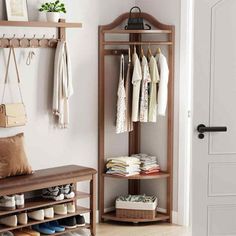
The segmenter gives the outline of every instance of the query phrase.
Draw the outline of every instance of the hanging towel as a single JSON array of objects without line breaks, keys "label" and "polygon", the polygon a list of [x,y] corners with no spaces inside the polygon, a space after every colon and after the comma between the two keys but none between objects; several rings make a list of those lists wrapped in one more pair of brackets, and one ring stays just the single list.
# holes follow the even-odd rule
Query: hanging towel
[{"label": "hanging towel", "polygon": [[54,72],[54,76],[53,99],[53,113],[57,118],[58,116],[58,126],[61,128],[68,128],[69,122],[69,100],[70,98],[73,94],[72,75],[71,68],[71,63],[69,55],[69,53],[67,45],[65,41],[59,41],[57,47],[55,55]]},{"label": "hanging towel", "polygon": [[160,79],[158,95],[158,115],[165,116],[166,112],[167,105],[168,99],[168,86],[169,74],[169,70],[167,60],[165,56],[161,53],[157,53],[156,58],[160,74]]},{"label": "hanging towel", "polygon": [[142,58],[142,78],[141,93],[140,110],[140,122],[148,122],[148,98],[149,100],[148,92],[148,88],[150,81],[151,83],[151,79],[150,75],[148,62],[146,57],[144,55]]},{"label": "hanging towel", "polygon": [[157,118],[157,83],[160,81],[158,68],[156,58],[155,60],[154,56],[151,56],[150,59],[149,63],[151,79],[150,87],[150,91],[149,108],[149,122],[156,122]]},{"label": "hanging towel", "polygon": [[122,133],[127,131],[126,114],[126,93],[124,83],[124,55],[121,55],[120,62],[120,73],[118,89],[117,96],[118,96],[117,103],[117,113],[116,128],[116,132],[117,134]]},{"label": "hanging towel", "polygon": [[128,66],[127,71],[125,84],[126,98],[126,115],[127,131],[129,132],[133,131],[133,126],[132,117],[132,88],[131,86],[132,70],[131,58],[129,58]]},{"label": "hanging towel", "polygon": [[140,93],[140,89],[142,77],[142,71],[140,61],[138,56],[136,52],[133,55],[133,74],[132,78],[133,90],[132,107],[132,121],[135,122],[139,121],[139,107]]}]

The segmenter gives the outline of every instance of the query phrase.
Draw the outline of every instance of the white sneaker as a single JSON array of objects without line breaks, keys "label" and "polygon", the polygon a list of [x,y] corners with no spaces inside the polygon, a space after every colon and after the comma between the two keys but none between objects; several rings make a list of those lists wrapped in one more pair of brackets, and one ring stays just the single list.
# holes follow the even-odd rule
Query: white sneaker
[{"label": "white sneaker", "polygon": [[32,212],[28,212],[28,217],[34,220],[40,220],[38,221],[44,220],[44,211],[42,208],[41,210],[37,210]]},{"label": "white sneaker", "polygon": [[17,225],[17,217],[18,216],[15,215],[11,216],[0,218],[0,224],[1,224],[12,227],[16,227]]},{"label": "white sneaker", "polygon": [[55,205],[53,206],[54,210],[54,213],[60,215],[67,215],[67,208],[66,204],[61,204],[59,205]]},{"label": "white sneaker", "polygon": [[18,223],[22,225],[26,225],[28,222],[28,218],[27,213],[22,213],[17,215],[17,219]]},{"label": "white sneaker", "polygon": [[48,199],[52,199],[56,201],[64,200],[64,195],[61,190],[61,187],[60,189],[57,185],[56,187],[52,187],[45,189],[42,190],[42,197]]},{"label": "white sneaker", "polygon": [[68,185],[61,186],[61,190],[64,195],[66,199],[70,199],[75,197],[75,194],[73,190],[74,187],[73,184],[66,184]]},{"label": "white sneaker", "polygon": [[16,208],[17,207],[19,209],[24,208],[24,202],[25,204],[24,198],[24,194],[19,194],[15,195]]},{"label": "white sneaker", "polygon": [[7,232],[0,233],[0,236],[13,236],[15,235],[11,232],[9,231],[5,231]]},{"label": "white sneaker", "polygon": [[14,196],[4,196],[0,197],[0,210],[4,210],[9,211],[14,210],[16,209],[16,205],[15,198]]},{"label": "white sneaker", "polygon": [[46,219],[50,219],[54,218],[54,211],[53,207],[48,208],[44,209],[44,216]]},{"label": "white sneaker", "polygon": [[75,204],[73,203],[68,203],[67,206],[67,212],[68,214],[75,213],[76,209]]}]

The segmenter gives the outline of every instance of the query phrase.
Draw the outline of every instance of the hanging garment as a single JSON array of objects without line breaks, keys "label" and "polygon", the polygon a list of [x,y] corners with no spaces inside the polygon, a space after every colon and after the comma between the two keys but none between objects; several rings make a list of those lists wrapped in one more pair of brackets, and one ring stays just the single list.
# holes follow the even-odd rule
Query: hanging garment
[{"label": "hanging garment", "polygon": [[117,134],[122,133],[127,131],[126,114],[126,93],[124,83],[124,55],[121,55],[120,62],[120,74],[118,88],[117,97],[118,95],[117,106],[117,113],[116,128],[116,132]]},{"label": "hanging garment", "polygon": [[151,83],[151,79],[150,75],[148,62],[146,57],[144,55],[142,58],[142,81],[141,90],[140,113],[140,122],[148,122],[148,98],[149,100],[148,92],[148,88],[150,81]]},{"label": "hanging garment", "polygon": [[168,86],[169,74],[169,70],[167,60],[165,56],[164,56],[161,52],[156,55],[156,58],[160,74],[160,79],[158,95],[158,115],[165,116],[166,112],[167,105],[168,99]]},{"label": "hanging garment", "polygon": [[132,67],[130,54],[129,53],[129,58],[127,72],[125,85],[126,97],[126,115],[127,131],[129,132],[133,131],[133,126],[132,117],[132,89],[131,84],[132,70],[131,66]]},{"label": "hanging garment", "polygon": [[140,93],[140,89],[142,77],[142,71],[140,61],[138,56],[136,52],[134,52],[133,57],[133,74],[132,78],[133,90],[132,107],[132,121],[135,122],[139,121],[139,107]]},{"label": "hanging garment", "polygon": [[149,63],[151,79],[150,88],[149,108],[149,122],[156,122],[157,118],[157,83],[158,83],[160,79],[159,77],[159,73],[157,63],[155,58],[153,57],[155,56],[151,56],[150,59]]},{"label": "hanging garment", "polygon": [[54,72],[54,76],[53,99],[53,111],[54,115],[58,117],[58,124],[60,128],[67,128],[69,124],[69,100],[70,98],[73,94],[72,75],[71,68],[71,63],[69,55],[69,53],[67,45],[65,41],[59,41],[57,47],[55,57]]}]

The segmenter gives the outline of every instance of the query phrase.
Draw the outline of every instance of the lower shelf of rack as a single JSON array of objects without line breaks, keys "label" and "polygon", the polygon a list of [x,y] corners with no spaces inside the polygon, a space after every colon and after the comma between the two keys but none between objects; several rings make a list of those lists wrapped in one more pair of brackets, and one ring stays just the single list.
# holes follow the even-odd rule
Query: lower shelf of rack
[{"label": "lower shelf of rack", "polygon": [[78,206],[77,209],[78,210],[74,213],[69,214],[65,215],[55,215],[53,219],[46,219],[42,221],[30,220],[29,220],[28,224],[24,225],[20,225],[13,227],[6,226],[0,225],[0,233],[2,232],[11,231],[17,229],[28,227],[34,225],[40,224],[43,223],[57,220],[74,216],[81,214],[87,213],[91,211],[89,208],[82,207]]},{"label": "lower shelf of rack", "polygon": [[168,220],[171,218],[167,215],[162,213],[157,213],[156,217],[153,219],[143,219],[139,218],[141,219],[127,218],[120,218],[116,216],[116,212],[114,211],[111,212],[103,214],[102,217],[104,220],[108,220],[124,222],[131,222],[135,223],[148,222],[155,222]]}]

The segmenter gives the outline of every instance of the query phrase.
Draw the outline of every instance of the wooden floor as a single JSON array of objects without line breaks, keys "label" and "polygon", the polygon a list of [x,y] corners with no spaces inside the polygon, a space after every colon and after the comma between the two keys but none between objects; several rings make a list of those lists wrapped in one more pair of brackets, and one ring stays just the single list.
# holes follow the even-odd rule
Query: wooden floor
[{"label": "wooden floor", "polygon": [[143,224],[139,225],[129,224],[107,223],[103,224],[101,224],[97,225],[97,236],[189,236],[191,235],[188,229],[183,227],[168,224],[164,223],[156,224]]}]

